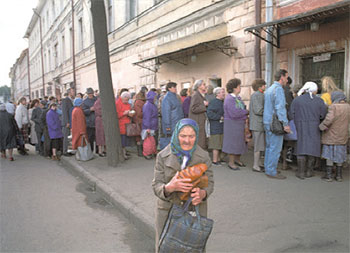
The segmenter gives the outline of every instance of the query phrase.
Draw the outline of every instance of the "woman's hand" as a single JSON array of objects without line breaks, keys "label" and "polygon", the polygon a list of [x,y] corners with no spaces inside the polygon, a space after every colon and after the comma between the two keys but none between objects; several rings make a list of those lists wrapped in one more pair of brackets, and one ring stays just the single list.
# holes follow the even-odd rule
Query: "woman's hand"
[{"label": "woman's hand", "polygon": [[165,190],[167,193],[171,193],[175,191],[185,192],[189,192],[192,188],[194,186],[190,183],[188,183],[192,180],[188,178],[184,179],[178,178],[178,176],[179,172],[178,171],[168,184],[165,185]]},{"label": "woman's hand", "polygon": [[123,115],[128,115],[130,111],[131,110],[127,110],[123,112]]},{"label": "woman's hand", "polygon": [[193,205],[197,205],[201,203],[202,201],[206,196],[206,191],[197,187],[192,190],[191,197],[193,198],[192,203]]}]

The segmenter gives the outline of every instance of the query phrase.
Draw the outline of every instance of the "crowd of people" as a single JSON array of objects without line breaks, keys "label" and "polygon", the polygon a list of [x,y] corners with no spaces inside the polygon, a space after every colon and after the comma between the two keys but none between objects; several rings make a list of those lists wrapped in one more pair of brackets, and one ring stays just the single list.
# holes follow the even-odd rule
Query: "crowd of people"
[{"label": "crowd of people", "polygon": [[[153,159],[158,152],[169,145],[177,123],[184,118],[191,118],[198,126],[198,135],[197,144],[202,150],[210,151],[212,163],[217,166],[226,163],[228,168],[234,171],[246,166],[240,156],[247,152],[249,141],[254,149],[252,171],[263,172],[270,178],[285,179],[278,169],[281,151],[284,170],[290,168],[287,162],[291,162],[294,155],[297,162],[296,176],[301,179],[313,176],[313,170],[325,163],[325,181],[332,181],[334,177],[339,182],[342,178],[342,166],[346,162],[349,136],[350,107],[344,94],[335,84],[334,80],[328,76],[322,78],[322,88],[313,82],[307,82],[303,87],[291,86],[292,81],[285,69],[276,71],[274,83],[266,89],[267,85],[263,79],[253,80],[252,87],[255,92],[251,95],[249,109],[240,96],[242,81],[236,78],[229,80],[225,88],[207,85],[204,80],[196,80],[192,87],[181,90],[178,95],[176,82],[169,82],[161,89],[142,87],[136,94],[122,88],[118,93],[115,102],[118,119],[124,158],[129,159],[130,155],[125,147],[136,144],[138,156]],[[85,94],[77,93],[70,87],[62,100],[52,97],[31,100],[28,106],[26,98],[21,98],[16,106],[10,102],[0,105],[1,129],[1,147],[2,157],[6,158],[8,149],[9,160],[13,161],[13,149],[17,148],[20,155],[27,155],[28,149],[24,146],[29,142],[34,145],[38,154],[58,161],[61,155],[70,156],[69,145],[71,136],[72,150],[88,144],[101,158],[107,155],[105,135],[102,118],[102,107],[98,92],[89,87]],[[285,133],[294,135],[295,139],[287,139],[284,134],[274,132],[271,125],[276,117]]]}]

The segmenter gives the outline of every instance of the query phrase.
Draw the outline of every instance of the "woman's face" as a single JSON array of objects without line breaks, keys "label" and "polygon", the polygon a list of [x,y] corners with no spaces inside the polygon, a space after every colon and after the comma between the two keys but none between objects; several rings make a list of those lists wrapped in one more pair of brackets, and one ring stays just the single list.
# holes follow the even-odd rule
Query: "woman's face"
[{"label": "woman's face", "polygon": [[192,149],[195,143],[196,139],[196,134],[193,128],[189,126],[186,126],[182,128],[178,136],[179,141],[181,149],[185,151],[188,151]]},{"label": "woman's face", "polygon": [[233,93],[237,95],[240,94],[241,90],[241,85],[238,85],[235,89],[234,87]]}]

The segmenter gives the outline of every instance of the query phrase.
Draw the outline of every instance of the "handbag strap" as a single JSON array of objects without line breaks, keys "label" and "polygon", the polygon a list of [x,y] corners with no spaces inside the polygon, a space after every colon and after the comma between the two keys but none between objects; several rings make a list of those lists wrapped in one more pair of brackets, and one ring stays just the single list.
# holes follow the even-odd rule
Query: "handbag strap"
[{"label": "handbag strap", "polygon": [[[83,147],[84,143],[85,136],[83,135],[82,134],[81,147]],[[86,140],[85,143],[87,144]]]},{"label": "handbag strap", "polygon": [[[183,209],[184,212],[187,212],[190,204],[192,203],[193,198],[191,197],[189,197],[184,206]],[[199,227],[200,225],[201,217],[199,213],[199,205],[195,205],[194,207],[195,207],[196,216],[198,221]]]}]

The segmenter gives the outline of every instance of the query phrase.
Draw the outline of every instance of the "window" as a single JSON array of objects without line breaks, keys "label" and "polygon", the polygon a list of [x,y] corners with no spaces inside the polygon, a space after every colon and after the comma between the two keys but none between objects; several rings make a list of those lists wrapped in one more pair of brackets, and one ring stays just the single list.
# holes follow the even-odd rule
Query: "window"
[{"label": "window", "polygon": [[58,44],[57,42],[54,46],[54,52],[53,52],[55,68],[57,68],[59,64]]},{"label": "window", "polygon": [[35,98],[34,97],[34,91],[32,91],[31,95],[31,99]]},{"label": "window", "polygon": [[78,27],[79,39],[78,37],[79,41],[79,51],[83,49],[83,40],[84,42],[83,37],[83,21],[81,17],[78,21]]},{"label": "window", "polygon": [[44,88],[40,89],[40,97],[43,97],[44,95],[44,89],[42,89]]},{"label": "window", "polygon": [[128,1],[127,2],[127,21],[131,20],[137,16],[137,4],[138,0],[130,0]]},{"label": "window", "polygon": [[39,90],[36,90],[35,93],[35,97],[38,98],[39,98]]},{"label": "window", "polygon": [[70,33],[70,57],[72,57],[73,53],[73,31],[71,27],[69,31],[70,31],[69,35]]},{"label": "window", "polygon": [[51,71],[51,52],[52,51],[48,50],[48,62],[47,60],[48,64],[48,72]]},{"label": "window", "polygon": [[107,10],[108,12],[108,32],[112,32],[114,29],[114,23],[113,6],[113,0],[108,0],[108,6],[107,4],[108,8]]},{"label": "window", "polygon": [[62,64],[64,62],[66,58],[65,51],[65,36],[63,35],[61,39],[61,46],[62,44],[61,53],[61,60]]}]

